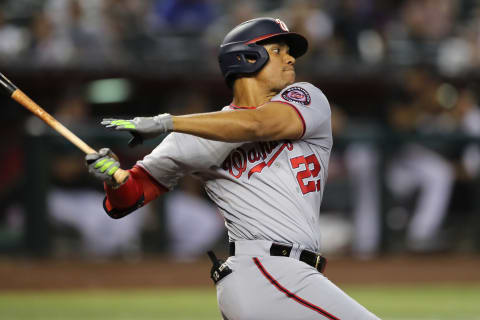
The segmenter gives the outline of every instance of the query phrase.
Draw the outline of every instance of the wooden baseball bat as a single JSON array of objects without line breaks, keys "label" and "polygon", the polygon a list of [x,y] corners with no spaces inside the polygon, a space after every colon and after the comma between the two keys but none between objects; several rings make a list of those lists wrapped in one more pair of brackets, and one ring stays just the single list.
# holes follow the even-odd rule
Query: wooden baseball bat
[{"label": "wooden baseball bat", "polygon": [[[97,153],[94,149],[89,146],[68,129],[32,100],[0,72],[0,86],[7,95],[30,111],[63,136],[86,154]],[[115,172],[114,177],[115,181],[120,184],[124,182],[128,177],[129,173],[125,170],[119,169]]]}]

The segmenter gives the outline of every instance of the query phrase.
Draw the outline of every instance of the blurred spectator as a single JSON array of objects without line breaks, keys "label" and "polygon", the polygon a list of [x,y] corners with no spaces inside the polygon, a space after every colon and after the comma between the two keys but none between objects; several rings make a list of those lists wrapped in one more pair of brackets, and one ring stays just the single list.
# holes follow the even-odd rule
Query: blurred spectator
[{"label": "blurred spectator", "polygon": [[62,37],[56,33],[52,22],[46,14],[39,12],[34,17],[31,24],[31,30],[32,36],[29,53],[30,59],[36,66],[47,67],[55,67],[66,66],[71,60],[74,52],[74,48],[68,38]]},{"label": "blurred spectator", "polygon": [[65,91],[59,102],[55,111],[55,118],[67,126],[89,125],[90,121],[91,107],[86,101],[84,96],[83,87],[71,84]]},{"label": "blurred spectator", "polygon": [[352,143],[347,146],[344,154],[347,171],[350,178],[352,190],[352,214],[353,230],[352,253],[356,258],[367,259],[372,258],[379,254],[381,246],[381,238],[382,232],[381,215],[382,209],[381,204],[380,157],[378,150],[378,146],[374,143],[364,142],[366,143]]},{"label": "blurred spectator", "polygon": [[410,0],[403,2],[399,9],[399,20],[390,24],[386,34],[390,53],[390,57],[394,63],[407,64],[428,63],[436,60],[438,50],[443,40],[450,36],[454,31],[455,22],[457,17],[457,12],[458,2],[451,0]]},{"label": "blurred spectator", "polygon": [[114,65],[126,66],[130,65],[135,67],[140,63],[144,63],[149,60],[151,54],[157,54],[150,29],[148,16],[151,9],[151,2],[147,1],[133,0],[104,0],[104,5],[102,11],[106,27],[104,31],[109,49],[109,56],[110,62]]},{"label": "blurred spectator", "polygon": [[409,37],[414,40],[438,40],[450,35],[453,30],[457,9],[458,2],[451,0],[407,0],[402,7],[402,20],[406,28]]},{"label": "blurred spectator", "polygon": [[473,68],[478,68],[480,65],[480,5],[478,2],[473,2],[465,11],[469,13],[462,17],[462,23],[455,24],[455,33],[445,39],[439,48],[437,60],[438,65],[441,71],[448,76],[463,76],[471,72]]},{"label": "blurred spectator", "polygon": [[9,139],[3,139],[0,154],[0,165],[3,171],[0,177],[0,249],[9,250],[20,246],[24,232],[24,221],[23,206],[24,196],[22,189],[24,183],[25,169],[25,157],[20,130],[21,126],[17,121],[5,121],[5,125],[0,129],[0,133]]},{"label": "blurred spectator", "polygon": [[344,54],[355,56],[359,56],[358,40],[360,33],[364,30],[372,28],[374,21],[372,14],[374,8],[372,0],[364,0],[360,1],[350,0],[340,0],[335,12],[335,35],[340,39]]},{"label": "blurred spectator", "polygon": [[344,133],[348,121],[348,117],[342,108],[332,103],[331,107],[332,115],[331,120],[333,137],[336,142],[329,159],[328,178],[328,187],[324,191],[320,216],[321,233],[322,241],[322,252],[331,255],[339,255],[349,253],[351,244],[353,240],[353,226],[350,218],[348,214],[352,205],[351,196],[354,191],[349,186],[349,177],[345,169],[344,146],[338,139]]},{"label": "blurred spectator", "polygon": [[[359,125],[339,107],[331,104],[332,114],[332,130],[336,144],[330,160],[329,171],[329,188],[325,189],[324,202],[327,206],[331,197],[331,188],[340,175],[345,182],[343,186],[336,192],[343,205],[342,211],[351,212],[349,217],[351,234],[348,238],[350,246],[350,251],[353,256],[363,259],[369,259],[374,257],[379,253],[381,241],[381,206],[380,169],[379,148],[376,134],[371,125]],[[372,135],[368,135],[368,131],[372,131]],[[353,137],[353,142],[349,137]]]},{"label": "blurred spectator", "polygon": [[291,21],[290,28],[296,32],[306,36],[313,50],[317,50],[324,43],[333,35],[333,22],[331,17],[327,13],[324,8],[324,1],[302,0],[304,1],[290,1],[288,6],[286,7],[286,11],[290,13],[289,21]]},{"label": "blurred spectator", "polygon": [[[448,144],[437,139],[424,141],[407,143],[395,154],[387,174],[387,184],[396,197],[404,198],[418,190],[418,198],[407,229],[406,241],[409,249],[416,251],[432,251],[445,249],[446,240],[441,233],[442,224],[447,214],[451,199],[453,184],[455,177],[454,167],[449,156]],[[393,128],[400,133],[441,134],[451,131],[450,122],[445,116],[446,111],[454,106],[444,104],[451,102],[444,101],[439,95],[439,90],[441,83],[432,72],[425,68],[416,68],[407,71],[404,80],[404,85],[406,89],[405,100],[399,102],[392,107],[391,118]]]},{"label": "blurred spectator", "polygon": [[[141,233],[144,221],[149,211],[148,206],[130,216],[118,221],[112,219],[106,215],[101,205],[103,201],[104,196],[101,192],[93,190],[91,186],[83,187],[78,185],[78,175],[84,176],[84,169],[81,165],[83,155],[71,155],[65,154],[54,159],[55,166],[54,171],[57,186],[51,189],[48,196],[48,211],[57,231],[55,240],[54,254],[61,254],[65,250],[67,255],[75,256],[80,254],[87,258],[136,258],[141,255]],[[58,235],[64,233],[66,226],[78,232],[80,243],[78,247],[65,247]],[[75,170],[71,167],[80,168],[79,170]],[[66,184],[73,184],[67,188]]]},{"label": "blurred spectator", "polygon": [[234,2],[227,6],[226,7],[222,15],[211,24],[210,24],[205,33],[205,40],[212,48],[217,49],[222,42],[226,34],[236,26],[241,23],[258,17],[262,14],[256,1],[250,0],[239,2]]},{"label": "blurred spectator", "polygon": [[84,66],[94,66],[103,65],[107,58],[107,51],[104,33],[104,27],[100,21],[101,17],[97,12],[101,12],[100,2],[88,0],[87,1],[71,0],[48,0],[45,5],[45,12],[51,22],[57,36],[70,44],[72,48],[72,54],[70,58],[69,64]]},{"label": "blurred spectator", "polygon": [[159,29],[165,28],[170,31],[183,32],[192,32],[199,33],[206,29],[215,19],[218,14],[213,1],[209,0],[156,0],[154,9],[157,17],[158,17],[157,24]]},{"label": "blurred spectator", "polygon": [[[471,88],[463,88],[459,93],[457,105],[452,111],[453,116],[456,120],[460,131],[472,137],[480,137],[480,108],[476,94]],[[469,143],[463,150],[461,157],[461,163],[467,179],[474,179],[479,176],[480,168],[480,146],[476,143]]]},{"label": "blurred spectator", "polygon": [[25,29],[15,25],[7,22],[4,12],[0,6],[0,59],[8,63],[14,61],[18,61],[24,52],[26,50],[29,36],[29,33]]},{"label": "blurred spectator", "polygon": [[469,47],[471,51],[471,58],[470,62],[472,66],[478,68],[480,65],[480,4],[477,4],[477,6],[473,11],[472,17],[463,35],[464,39],[468,40]]},{"label": "blurred spectator", "polygon": [[480,144],[477,142],[480,137],[480,108],[477,93],[471,88],[467,87],[460,90],[456,107],[453,110],[455,119],[458,119],[459,130],[472,138],[476,138],[476,142],[469,142],[462,150],[459,161],[461,165],[458,174],[457,172],[458,181],[466,187],[462,193],[461,202],[467,214],[459,222],[460,230],[458,238],[467,242],[470,246],[478,251],[480,248],[480,218],[478,214],[480,203],[478,199],[478,195],[480,191]]},{"label": "blurred spectator", "polygon": [[285,5],[271,12],[266,13],[268,16],[277,17],[283,20],[290,29],[305,36],[309,42],[309,50],[307,54],[314,56],[325,49],[324,46],[330,39],[333,35],[334,27],[334,23],[332,19],[325,9],[325,1],[302,0],[300,1],[287,1]]}]

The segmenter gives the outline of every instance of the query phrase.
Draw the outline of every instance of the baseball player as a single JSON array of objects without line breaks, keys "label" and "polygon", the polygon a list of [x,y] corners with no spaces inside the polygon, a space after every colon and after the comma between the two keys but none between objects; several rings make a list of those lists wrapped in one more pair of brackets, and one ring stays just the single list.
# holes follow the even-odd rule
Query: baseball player
[{"label": "baseball player", "polygon": [[153,151],[129,170],[129,178],[120,186],[111,178],[119,166],[118,160],[109,149],[102,149],[99,153],[86,156],[88,170],[94,176],[105,183],[106,197],[104,201],[104,209],[112,218],[121,218],[176,186],[178,179],[188,173],[203,181],[206,191],[223,215],[229,235],[230,256],[224,264],[215,263],[211,277],[216,283],[218,302],[223,318],[231,320],[280,319],[379,319],[331,283],[322,273],[327,260],[320,254],[320,235],[319,214],[322,195],[325,185],[332,142],[329,104],[324,94],[309,82],[295,82],[295,59],[307,52],[308,42],[303,36],[289,31],[285,23],[278,19],[259,18],[244,22],[228,33],[220,47],[219,63],[227,84],[233,91],[233,102],[218,112],[177,116],[163,114],[152,117],[137,117],[131,120],[105,119],[101,123],[108,127],[132,133],[130,145],[171,132]]}]

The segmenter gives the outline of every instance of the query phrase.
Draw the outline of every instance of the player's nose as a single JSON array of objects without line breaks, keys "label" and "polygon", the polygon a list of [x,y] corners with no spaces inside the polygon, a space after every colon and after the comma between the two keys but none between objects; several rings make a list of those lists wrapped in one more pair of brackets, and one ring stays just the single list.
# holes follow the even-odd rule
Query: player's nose
[{"label": "player's nose", "polygon": [[285,58],[286,63],[290,65],[295,65],[296,59],[288,53],[286,53]]}]

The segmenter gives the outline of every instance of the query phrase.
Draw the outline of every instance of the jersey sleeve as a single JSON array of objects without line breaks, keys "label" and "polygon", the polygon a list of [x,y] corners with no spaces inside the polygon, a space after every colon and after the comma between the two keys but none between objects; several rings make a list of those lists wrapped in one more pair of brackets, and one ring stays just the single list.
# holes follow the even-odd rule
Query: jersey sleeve
[{"label": "jersey sleeve", "polygon": [[278,102],[287,104],[291,106],[295,109],[303,123],[303,131],[302,140],[321,140],[327,146],[331,146],[331,114],[330,105],[326,97],[320,89],[309,83],[305,82],[299,82],[286,87],[278,94],[271,99],[272,102]]},{"label": "jersey sleeve", "polygon": [[223,161],[231,151],[241,145],[241,143],[232,143],[209,140],[191,135],[174,132],[170,134],[149,154],[136,164],[145,170],[160,184],[170,190],[174,188],[177,184],[179,179],[186,175],[196,172],[207,170],[215,166],[220,166]]},{"label": "jersey sleeve", "polygon": [[125,183],[116,189],[104,184],[104,188],[106,192],[106,196],[104,200],[104,208],[109,216],[115,219],[121,218],[127,215],[151,201],[167,191],[169,191],[166,188],[159,184],[141,168],[137,166],[135,166],[128,170],[130,175]]}]

